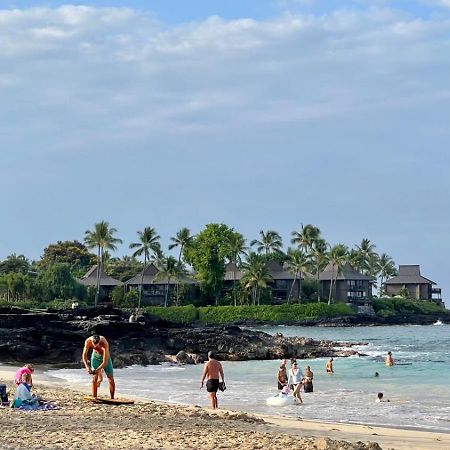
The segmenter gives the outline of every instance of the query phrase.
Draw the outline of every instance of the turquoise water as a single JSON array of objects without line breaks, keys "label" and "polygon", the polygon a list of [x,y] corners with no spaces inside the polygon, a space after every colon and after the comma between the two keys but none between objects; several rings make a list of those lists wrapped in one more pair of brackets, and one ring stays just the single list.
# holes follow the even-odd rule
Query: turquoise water
[{"label": "turquoise water", "polygon": [[[341,341],[365,341],[369,344],[358,348],[366,357],[334,358],[335,375],[325,374],[325,359],[321,358],[299,362],[302,369],[309,364],[315,375],[313,394],[302,394],[305,404],[301,406],[272,407],[266,406],[266,398],[276,393],[276,374],[279,361],[223,362],[228,390],[219,394],[219,405],[225,408],[271,414],[280,414],[308,419],[426,429],[450,432],[450,325],[437,326],[406,326],[338,328],[303,327],[274,327],[261,329],[269,333],[281,332],[287,336],[306,336],[318,339],[329,339]],[[135,366],[124,369],[114,370],[119,393],[140,397],[189,404],[208,405],[206,391],[198,389],[202,366],[184,366],[163,365],[143,367]],[[84,370],[65,370],[51,371],[51,375],[85,385],[89,390],[89,380]],[[397,364],[391,368],[385,367],[383,358],[390,349]],[[391,403],[375,403],[377,392],[382,392]],[[380,377],[374,378],[375,372],[379,373]],[[106,394],[106,385],[102,388]]]}]

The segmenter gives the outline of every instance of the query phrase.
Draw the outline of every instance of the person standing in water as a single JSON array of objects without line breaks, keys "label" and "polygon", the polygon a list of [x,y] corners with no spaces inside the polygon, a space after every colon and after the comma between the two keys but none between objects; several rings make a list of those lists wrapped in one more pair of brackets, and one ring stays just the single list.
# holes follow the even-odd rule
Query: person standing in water
[{"label": "person standing in water", "polygon": [[332,374],[334,373],[333,364],[334,359],[331,356],[326,365],[326,373]]},{"label": "person standing in water", "polygon": [[307,366],[304,372],[303,384],[305,393],[309,393],[313,392],[313,381],[314,375],[310,368],[310,366]]},{"label": "person standing in water", "polygon": [[286,366],[286,360],[282,360],[281,365],[280,363],[279,369],[277,375],[277,386],[279,391],[283,390],[283,388],[288,385],[288,380]]},{"label": "person standing in water", "polygon": [[[82,357],[83,362],[88,373],[93,376],[92,385],[92,396],[96,399],[99,383],[99,379],[103,370],[108,378],[110,394],[111,399],[114,399],[115,391],[115,382],[113,374],[113,368],[108,341],[102,336],[94,335],[86,339],[84,346]],[[88,362],[88,353],[92,348],[91,363]]]},{"label": "person standing in water", "polygon": [[201,384],[200,389],[203,388],[204,382],[207,378],[206,386],[208,394],[211,400],[211,405],[213,409],[217,409],[218,405],[217,392],[219,388],[219,374],[224,383],[224,374],[222,366],[220,362],[216,360],[214,352],[210,351],[208,354],[208,361],[205,363],[203,372],[201,378]]},{"label": "person standing in water", "polygon": [[385,359],[385,362],[386,366],[391,367],[394,365],[394,362],[391,351],[389,351]]},{"label": "person standing in water", "polygon": [[303,375],[301,370],[298,366],[297,362],[294,362],[291,367],[290,371],[289,372],[289,377],[288,382],[289,386],[293,386],[293,395],[296,400],[300,403],[303,403],[302,396],[301,398],[300,391],[303,384],[302,383]]}]

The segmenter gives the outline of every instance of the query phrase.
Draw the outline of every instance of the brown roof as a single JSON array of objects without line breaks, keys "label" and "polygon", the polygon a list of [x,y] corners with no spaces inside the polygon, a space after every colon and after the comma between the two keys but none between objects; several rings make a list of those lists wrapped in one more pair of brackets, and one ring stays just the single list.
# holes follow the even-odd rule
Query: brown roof
[{"label": "brown roof", "polygon": [[225,265],[225,272],[224,279],[225,281],[229,281],[240,280],[241,279],[243,275],[239,268],[238,269],[234,262],[231,262]]},{"label": "brown roof", "polygon": [[[269,261],[267,264],[271,277],[275,280],[294,280],[296,275],[284,269],[281,264],[276,261]],[[235,263],[231,262],[225,265],[225,271],[224,280],[227,281],[240,280],[243,275],[242,271],[238,268],[235,270]],[[236,276],[236,278],[233,277]]]},{"label": "brown roof", "polygon": [[[78,281],[85,286],[96,286],[97,280],[97,265],[95,265]],[[122,282],[108,275],[104,272],[103,267],[100,271],[100,286],[119,286],[123,284]]]},{"label": "brown roof", "polygon": [[384,284],[394,285],[415,284],[436,284],[436,283],[420,275],[420,265],[400,265],[398,275],[386,281]]},{"label": "brown roof", "polygon": [[[155,282],[155,277],[159,272],[158,268],[152,263],[151,263],[145,267],[144,271],[144,275],[143,280],[142,277],[142,273],[140,272],[132,278],[125,282],[126,285],[140,285],[142,279],[142,285],[156,284],[158,285],[167,284],[167,278],[160,279]],[[182,280],[182,283],[187,284],[194,284],[197,282],[193,279],[193,275]],[[176,280],[170,280],[170,284],[176,285]]]},{"label": "brown roof", "polygon": [[332,273],[332,263],[328,264],[324,270],[320,273],[319,278],[320,281],[330,281],[332,275],[337,280],[364,280],[371,281],[371,277],[364,275],[353,268],[350,263],[346,262],[341,272],[336,276],[337,269],[335,267]]}]

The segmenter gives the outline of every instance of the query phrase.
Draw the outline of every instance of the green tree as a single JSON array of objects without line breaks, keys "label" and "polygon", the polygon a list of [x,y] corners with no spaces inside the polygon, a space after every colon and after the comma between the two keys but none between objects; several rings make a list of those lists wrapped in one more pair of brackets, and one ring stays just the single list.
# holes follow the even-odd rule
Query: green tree
[{"label": "green tree", "polygon": [[324,270],[327,265],[329,261],[328,245],[324,239],[320,238],[314,240],[312,244],[311,257],[311,265],[316,276],[317,288],[317,300],[319,303],[321,299],[320,292],[320,273]]},{"label": "green tree", "polygon": [[229,245],[229,252],[230,256],[229,260],[233,263],[233,302],[234,306],[237,306],[237,300],[238,296],[237,289],[236,274],[237,268],[241,262],[241,256],[246,255],[247,248],[245,244],[245,239],[242,234],[237,232],[233,232],[230,236]]},{"label": "green tree", "polygon": [[159,244],[160,237],[156,231],[153,227],[145,227],[143,231],[137,231],[139,242],[131,243],[129,246],[130,249],[136,249],[133,254],[132,257],[144,256],[144,265],[141,272],[141,282],[139,286],[138,307],[140,309],[141,304],[143,284],[144,272],[148,262],[150,259],[150,253],[157,253],[160,249],[160,242]]},{"label": "green tree", "polygon": [[260,232],[260,240],[255,239],[250,242],[250,246],[257,246],[257,253],[263,253],[267,256],[273,253],[281,252],[282,248],[282,239],[279,233],[273,230],[269,230],[265,233],[262,229]]},{"label": "green tree", "polygon": [[128,280],[134,276],[138,273],[142,271],[143,263],[135,258],[126,255],[120,258],[113,258],[109,261],[107,270],[105,270],[108,274],[114,278],[124,281]]},{"label": "green tree", "polygon": [[[188,228],[184,227],[177,232],[175,236],[170,238],[172,242],[169,246],[169,250],[179,247],[178,263],[180,263],[184,248],[190,244],[193,238]],[[176,288],[176,297],[178,302],[180,295],[179,288],[179,284],[177,281]]]},{"label": "green tree", "polygon": [[388,279],[398,274],[393,260],[387,253],[382,253],[379,259],[379,267],[380,281],[379,296],[381,297],[383,294],[384,286],[384,282]]},{"label": "green tree", "polygon": [[88,268],[95,264],[95,255],[89,252],[86,246],[76,240],[72,241],[59,241],[55,244],[49,244],[44,250],[41,260],[37,263],[37,267],[42,270],[54,263],[67,263],[75,276],[81,276],[86,272]]},{"label": "green tree", "polygon": [[316,240],[320,238],[321,233],[319,228],[314,226],[311,224],[304,225],[302,223],[300,231],[293,231],[291,234],[292,238],[290,243],[297,245],[299,249],[303,250],[308,253],[311,252],[313,245]]},{"label": "green tree", "polygon": [[352,267],[366,275],[369,275],[371,260],[373,264],[373,262],[376,254],[375,249],[375,245],[371,243],[369,239],[363,238],[360,245],[356,245],[356,248],[351,251],[349,256],[349,260],[352,266]]},{"label": "green tree", "polygon": [[160,281],[166,281],[166,286],[165,299],[164,306],[167,307],[169,298],[170,290],[170,282],[174,281],[178,282],[187,275],[187,273],[182,263],[177,261],[173,256],[169,256],[161,259],[157,267],[159,272],[154,277],[155,282]]},{"label": "green tree", "polygon": [[14,253],[6,257],[5,261],[0,262],[0,273],[6,274],[7,273],[19,273],[26,274],[30,269],[30,263],[28,259],[23,255],[17,255]]},{"label": "green tree", "polygon": [[337,244],[330,249],[329,256],[329,261],[331,265],[332,269],[332,274],[331,278],[329,295],[328,304],[330,305],[332,301],[333,297],[333,288],[335,285],[337,277],[341,273],[343,268],[345,264],[348,260],[348,248],[343,244]]},{"label": "green tree", "polygon": [[269,284],[272,280],[267,264],[266,259],[260,255],[252,252],[248,256],[247,260],[242,265],[242,269],[243,275],[240,283],[247,289],[251,291],[252,303],[254,305],[260,305],[261,291],[267,289]]},{"label": "green tree", "polygon": [[94,303],[97,307],[100,291],[100,275],[102,268],[104,250],[117,250],[117,244],[121,244],[123,242],[113,235],[118,231],[109,225],[109,223],[105,221],[100,222],[95,224],[93,230],[86,230],[84,239],[86,246],[90,249],[97,248],[97,269],[96,292]]},{"label": "green tree", "polygon": [[287,301],[290,302],[290,301],[295,284],[298,279],[299,283],[298,289],[298,302],[301,303],[301,299],[302,277],[304,273],[310,270],[311,262],[310,257],[306,253],[299,249],[288,248],[288,259],[285,264],[286,269],[290,272],[294,274],[294,279],[291,286],[288,297]]},{"label": "green tree", "polygon": [[232,257],[230,250],[230,243],[234,231],[224,224],[217,224],[213,223],[207,225],[204,229],[193,238],[189,246],[184,249],[184,257],[187,263],[191,265],[196,272],[196,278],[199,280],[202,293],[214,301],[217,306],[222,289],[225,270],[225,261]]},{"label": "green tree", "polygon": [[85,295],[85,288],[78,283],[77,282],[72,275],[69,264],[65,263],[55,263],[47,266],[38,276],[38,281],[42,287],[42,292],[45,300],[61,299],[66,300],[74,298],[83,299]]}]

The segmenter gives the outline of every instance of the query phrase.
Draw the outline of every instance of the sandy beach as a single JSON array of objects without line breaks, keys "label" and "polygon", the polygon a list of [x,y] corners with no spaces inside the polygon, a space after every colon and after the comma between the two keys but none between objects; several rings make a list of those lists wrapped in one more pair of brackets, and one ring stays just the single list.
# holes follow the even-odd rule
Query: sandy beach
[{"label": "sandy beach", "polygon": [[[8,408],[1,408],[2,424],[1,433],[3,449],[112,449],[211,449],[216,448],[269,449],[289,446],[296,449],[308,450],[319,449],[375,449],[380,447],[372,443],[376,442],[384,449],[437,449],[450,448],[450,434],[343,424],[322,423],[281,417],[253,415],[223,410],[214,411],[196,406],[182,406],[157,402],[138,402],[133,405],[113,406],[85,403],[79,386],[73,387],[46,376],[38,369],[34,375],[36,393],[60,406],[60,410],[31,412],[19,411]],[[0,369],[0,382],[6,383],[11,392],[13,388],[12,380],[15,369],[3,365]]]}]

